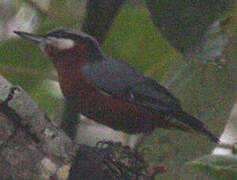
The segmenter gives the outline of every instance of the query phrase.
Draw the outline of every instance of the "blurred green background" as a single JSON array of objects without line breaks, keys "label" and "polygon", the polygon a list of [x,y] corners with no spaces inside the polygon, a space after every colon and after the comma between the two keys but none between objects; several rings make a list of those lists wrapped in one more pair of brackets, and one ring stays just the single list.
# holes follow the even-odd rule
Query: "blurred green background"
[{"label": "blurred green background", "polygon": [[[111,56],[124,60],[146,75],[160,82],[179,98],[187,111],[195,115],[205,122],[210,130],[216,134],[220,135],[225,126],[231,109],[236,101],[237,67],[236,63],[237,55],[236,47],[237,41],[237,6],[218,14],[213,14],[201,14],[200,17],[205,16],[204,20],[209,16],[213,21],[208,21],[198,39],[197,51],[184,52],[173,42],[186,41],[186,39],[178,38],[174,40],[175,36],[168,37],[168,28],[162,29],[158,19],[163,17],[155,15],[158,0],[152,5],[150,1],[132,0],[123,3],[120,9],[112,21],[111,27],[106,28],[105,38],[102,44],[103,50]],[[0,73],[11,82],[23,87],[52,119],[60,119],[63,101],[58,89],[54,85],[57,79],[56,73],[50,61],[42,54],[37,44],[18,38],[12,33],[13,30],[34,31],[40,33],[44,33],[56,27],[70,27],[74,29],[80,29],[86,16],[86,0],[67,0],[35,1],[31,0],[7,1],[1,0],[0,7],[4,15],[0,19],[2,25],[0,35],[1,42],[0,47]],[[171,131],[158,129],[148,137],[139,149],[149,161],[157,165],[164,164],[168,167],[168,172],[163,175],[157,176],[156,179],[212,179],[201,174],[184,164],[210,152],[216,146],[212,144],[204,137],[194,134],[189,134],[178,131]],[[189,4],[184,8],[185,13],[179,12],[182,16],[179,21],[183,19],[188,20],[193,8]],[[219,26],[210,27],[215,20],[219,20]],[[157,8],[161,14],[166,12],[170,16],[169,12],[163,11]],[[177,31],[181,29],[185,32],[185,26],[181,26]],[[198,36],[191,32],[189,36]],[[187,20],[188,26],[193,25]]]}]

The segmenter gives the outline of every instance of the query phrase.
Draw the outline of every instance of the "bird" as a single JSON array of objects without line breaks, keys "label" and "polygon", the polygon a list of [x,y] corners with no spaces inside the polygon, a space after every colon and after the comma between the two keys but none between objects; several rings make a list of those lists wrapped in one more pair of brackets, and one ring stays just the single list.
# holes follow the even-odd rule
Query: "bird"
[{"label": "bird", "polygon": [[43,35],[30,33],[22,31],[13,31],[19,36],[39,43],[40,49],[53,63],[57,71],[59,83],[63,94],[67,101],[71,103],[72,108],[87,117],[99,123],[107,126],[115,130],[119,130],[128,134],[136,134],[140,133],[149,134],[156,128],[173,129],[178,129],[189,132],[195,132],[208,136],[212,142],[219,142],[218,138],[210,132],[200,120],[186,112],[182,109],[180,101],[165,88],[156,81],[144,75],[131,66],[125,61],[113,58],[104,53],[98,42],[95,38],[84,32],[78,31],[68,28],[56,28]]}]

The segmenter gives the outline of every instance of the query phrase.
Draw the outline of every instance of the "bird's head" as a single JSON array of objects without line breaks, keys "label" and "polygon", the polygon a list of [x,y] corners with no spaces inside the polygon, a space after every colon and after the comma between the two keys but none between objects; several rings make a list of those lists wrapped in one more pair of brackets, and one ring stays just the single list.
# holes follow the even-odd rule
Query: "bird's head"
[{"label": "bird's head", "polygon": [[78,32],[70,29],[62,28],[52,30],[45,35],[38,35],[30,33],[19,31],[14,31],[16,34],[24,38],[35,41],[35,42],[39,43],[41,51],[42,50],[55,64],[59,61],[70,61],[68,62],[75,61],[95,62],[98,61],[103,60],[103,53],[96,39],[91,36],[87,34],[82,32]]}]

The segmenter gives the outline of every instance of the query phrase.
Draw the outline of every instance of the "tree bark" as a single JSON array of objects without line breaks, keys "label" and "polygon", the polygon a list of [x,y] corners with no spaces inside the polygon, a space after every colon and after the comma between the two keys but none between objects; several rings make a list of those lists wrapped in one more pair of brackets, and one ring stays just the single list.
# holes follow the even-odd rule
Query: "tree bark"
[{"label": "tree bark", "polygon": [[55,176],[59,169],[70,163],[75,153],[75,148],[70,140],[61,129],[60,129],[51,121],[47,117],[38,107],[27,93],[20,87],[11,85],[7,80],[0,76],[0,130],[1,134],[0,139],[0,179],[48,179],[51,177]]}]

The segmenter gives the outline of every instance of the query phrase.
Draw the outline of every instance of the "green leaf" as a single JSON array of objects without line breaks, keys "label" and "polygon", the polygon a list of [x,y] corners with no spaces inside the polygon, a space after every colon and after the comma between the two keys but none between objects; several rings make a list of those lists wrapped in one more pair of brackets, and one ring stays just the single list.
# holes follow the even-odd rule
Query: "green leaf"
[{"label": "green leaf", "polygon": [[236,180],[237,178],[237,157],[235,156],[214,155],[213,155],[207,155],[197,160],[193,161],[190,163],[189,164],[194,167],[205,173],[209,176],[212,176],[219,180]]},{"label": "green leaf", "polygon": [[101,0],[99,4],[97,0],[88,0],[87,3],[86,13],[87,15],[82,26],[82,31],[87,33],[91,35],[96,38],[99,42],[103,42],[106,34],[110,27],[112,23],[114,18],[117,14],[119,10],[120,7],[124,1],[125,0],[109,1],[105,0]]},{"label": "green leaf", "polygon": [[200,43],[203,36],[209,25],[210,25],[222,15],[227,10],[228,10],[232,3],[232,1],[228,0],[224,1],[220,0],[214,1],[189,1],[183,0],[179,1],[171,0],[167,1],[153,0],[146,0],[148,8],[151,14],[151,18],[160,31],[163,35],[169,42],[172,45],[183,53],[186,54],[193,48],[197,47]]},{"label": "green leaf", "polygon": [[237,153],[237,144],[236,142],[233,146],[232,151],[232,153],[236,155]]},{"label": "green leaf", "polygon": [[145,9],[141,9],[128,7],[123,7],[118,15],[115,19],[112,26],[109,31],[103,45],[105,52],[112,56],[121,60],[125,60],[139,71],[143,72],[147,75],[152,76],[152,78],[159,79],[164,75],[168,68],[174,61],[180,54],[172,48],[161,35],[153,24],[149,16],[149,12]]}]

